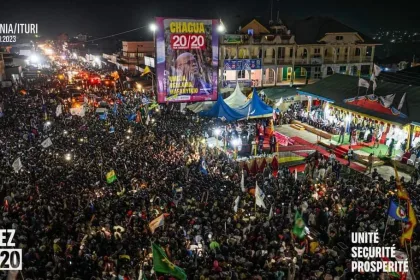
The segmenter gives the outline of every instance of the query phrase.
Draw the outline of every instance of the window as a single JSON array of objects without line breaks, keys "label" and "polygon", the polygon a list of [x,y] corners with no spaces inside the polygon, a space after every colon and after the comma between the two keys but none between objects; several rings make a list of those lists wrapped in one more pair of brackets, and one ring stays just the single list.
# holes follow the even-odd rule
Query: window
[{"label": "window", "polygon": [[339,41],[343,40],[343,36],[336,36],[336,40]]},{"label": "window", "polygon": [[305,68],[301,68],[301,75],[302,77],[306,77],[307,76],[307,72]]},{"label": "window", "polygon": [[327,76],[333,75],[334,73],[332,68],[331,67],[327,67]]},{"label": "window", "polygon": [[314,50],[314,54],[320,54],[320,48],[315,48]]},{"label": "window", "polygon": [[314,75],[314,79],[321,79],[321,73],[315,73]]},{"label": "window", "polygon": [[144,53],[138,53],[138,57],[144,57]]},{"label": "window", "polygon": [[285,48],[283,47],[279,47],[278,50],[278,58],[285,58]]},{"label": "window", "polygon": [[135,55],[137,54],[133,53],[129,53],[129,57],[131,58],[135,58]]},{"label": "window", "polygon": [[360,56],[361,52],[360,48],[356,48],[355,51],[355,56]]},{"label": "window", "polygon": [[293,56],[293,48],[290,48],[289,51],[289,57],[292,58]]},{"label": "window", "polygon": [[321,67],[319,66],[315,67],[314,68],[314,72],[317,73],[321,72]]},{"label": "window", "polygon": [[340,66],[340,73],[345,73],[346,71],[346,66]]},{"label": "window", "polygon": [[245,70],[242,70],[238,71],[238,79],[244,79],[245,77]]},{"label": "window", "polygon": [[253,36],[254,34],[254,30],[252,29],[248,29],[248,30],[247,34]]}]

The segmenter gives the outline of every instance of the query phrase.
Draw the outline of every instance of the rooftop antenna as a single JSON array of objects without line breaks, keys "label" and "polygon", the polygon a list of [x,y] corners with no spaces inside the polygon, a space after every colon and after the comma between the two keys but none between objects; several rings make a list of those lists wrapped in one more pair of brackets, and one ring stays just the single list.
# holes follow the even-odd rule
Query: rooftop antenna
[{"label": "rooftop antenna", "polygon": [[273,0],[271,0],[271,4],[270,15],[270,20],[269,24],[273,24]]}]

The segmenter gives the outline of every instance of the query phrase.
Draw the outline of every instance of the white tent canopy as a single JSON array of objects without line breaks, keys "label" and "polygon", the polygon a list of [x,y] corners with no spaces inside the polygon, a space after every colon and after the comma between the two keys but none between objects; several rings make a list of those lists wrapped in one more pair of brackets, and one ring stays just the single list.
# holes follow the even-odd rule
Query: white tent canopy
[{"label": "white tent canopy", "polygon": [[[237,83],[236,87],[232,94],[224,100],[227,105],[232,108],[236,108],[244,106],[248,100],[246,96],[241,92],[239,85],[239,83]],[[194,112],[194,113],[198,113],[202,111],[210,109],[214,104],[216,102],[210,101],[207,101],[203,102],[198,102],[187,106],[186,108]]]},{"label": "white tent canopy", "polygon": [[248,101],[246,96],[241,92],[239,85],[239,83],[238,82],[234,91],[228,98],[224,99],[225,102],[228,106],[232,108],[236,108],[241,107],[246,104],[247,100]]},{"label": "white tent canopy", "polygon": [[194,112],[194,113],[198,113],[204,110],[206,110],[210,108],[214,105],[214,102],[212,101],[205,101],[203,102],[199,102],[186,106],[186,108]]}]

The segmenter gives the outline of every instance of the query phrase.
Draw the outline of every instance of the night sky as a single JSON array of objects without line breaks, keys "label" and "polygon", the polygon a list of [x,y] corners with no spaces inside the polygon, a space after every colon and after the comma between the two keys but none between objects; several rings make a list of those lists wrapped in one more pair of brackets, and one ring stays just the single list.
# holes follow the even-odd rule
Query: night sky
[{"label": "night sky", "polygon": [[[232,1],[228,0],[194,1],[186,0],[182,1],[138,0],[93,1],[85,0],[19,0],[3,0],[3,4],[0,10],[0,23],[38,23],[40,33],[49,36],[54,36],[63,32],[73,35],[80,33],[87,33],[94,36],[104,36],[148,25],[157,16],[197,17],[202,18],[222,18],[229,31],[234,31],[239,27],[239,23],[257,16],[268,20],[270,16],[270,0],[258,1],[254,0]],[[273,0],[273,14],[275,19],[278,9],[281,17],[285,19],[302,18],[312,15],[317,15],[331,16],[352,27],[368,34],[375,31],[380,27],[420,30],[420,18],[417,11],[413,6],[414,1],[386,1],[360,0],[338,1],[334,0],[288,1]],[[130,35],[145,39],[148,35],[148,29],[144,27],[144,31],[137,31]]]}]

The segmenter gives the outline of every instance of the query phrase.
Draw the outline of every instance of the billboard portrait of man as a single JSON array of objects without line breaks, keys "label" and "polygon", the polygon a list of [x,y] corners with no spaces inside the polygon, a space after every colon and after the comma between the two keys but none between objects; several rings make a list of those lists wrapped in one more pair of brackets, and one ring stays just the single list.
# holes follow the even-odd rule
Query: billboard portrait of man
[{"label": "billboard portrait of man", "polygon": [[157,52],[158,99],[159,103],[168,102],[191,102],[213,100],[217,100],[218,54],[218,35],[215,29],[218,24],[219,20],[193,19],[165,18],[157,18],[158,31],[156,48]]},{"label": "billboard portrait of man", "polygon": [[194,55],[189,52],[184,52],[177,57],[176,62],[176,67],[177,77],[186,77],[187,81],[191,83],[194,88],[199,88],[206,94],[210,94],[211,89],[210,85],[206,80],[204,75],[200,72],[199,65]]}]

